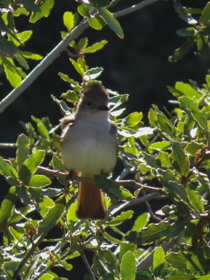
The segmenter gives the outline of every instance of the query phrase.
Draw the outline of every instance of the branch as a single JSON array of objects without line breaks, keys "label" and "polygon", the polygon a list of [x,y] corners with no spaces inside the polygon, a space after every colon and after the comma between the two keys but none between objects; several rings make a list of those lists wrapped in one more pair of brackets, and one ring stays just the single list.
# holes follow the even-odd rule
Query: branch
[{"label": "branch", "polygon": [[0,103],[0,113],[1,113],[26,89],[32,84],[35,80],[56,58],[60,56],[60,55],[67,47],[70,43],[81,35],[85,29],[89,27],[88,21],[85,19],[68,34],[51,52],[34,68],[22,82],[20,86],[20,87],[13,89]]},{"label": "branch", "polygon": [[44,237],[48,234],[49,230],[45,232],[40,236],[40,237],[36,243],[33,243],[32,247],[31,248],[28,252],[24,257],[18,266],[15,272],[14,273],[13,279],[14,278],[15,280],[18,276],[18,275],[22,268],[30,257],[32,256],[35,250],[40,244],[43,241]]},{"label": "branch", "polygon": [[95,276],[90,266],[86,257],[83,248],[81,251],[80,249],[80,254],[83,261],[89,273],[92,280],[96,280]]},{"label": "branch", "polygon": [[113,16],[116,18],[132,13],[141,9],[158,1],[161,1],[159,0],[145,0],[140,3],[135,5],[134,5],[130,7],[114,13]]},{"label": "branch", "polygon": [[[53,50],[33,69],[21,83],[20,87],[13,89],[0,103],[0,113],[1,113],[13,102],[23,93],[23,91],[27,89],[45,69],[51,64],[52,64],[55,59],[60,56],[60,55],[67,47],[71,42],[79,37],[84,31],[86,29],[89,27],[88,21],[89,20],[85,19],[71,31]],[[138,4],[113,14],[114,17],[117,18],[144,8],[144,7],[160,0],[146,0]],[[108,7],[110,7],[118,2],[118,0],[113,0]]]},{"label": "branch", "polygon": [[[93,237],[91,237],[82,244],[78,245],[78,246],[71,249],[70,249],[61,256],[60,260],[64,260],[67,256],[72,254],[77,251],[79,252],[83,249],[85,249],[85,246],[90,242]],[[48,266],[40,272],[40,274],[33,280],[39,280],[41,276],[54,267],[54,266],[55,265],[51,264]],[[58,263],[58,261],[56,261],[55,264],[56,266]]]},{"label": "branch", "polygon": [[[141,188],[146,191],[148,192],[152,192],[157,194],[166,195],[162,188],[158,188],[151,186],[145,185],[135,181],[136,180],[119,180],[115,181],[113,180],[114,183],[118,186],[122,186],[129,187],[134,189],[138,189]],[[67,175],[63,172],[40,166],[39,165],[37,172],[38,173],[51,177],[56,177],[64,179],[67,179]],[[95,179],[90,178],[74,176],[72,176],[73,181],[74,180],[92,183],[96,182],[93,180]]]},{"label": "branch", "polygon": [[140,197],[136,199],[130,200],[132,201],[127,201],[121,204],[113,205],[109,207],[109,210],[111,214],[112,215],[117,214],[115,213],[125,208],[137,205],[153,199],[161,199],[166,197],[160,196],[159,196],[153,193],[150,194],[148,194],[142,197]]}]

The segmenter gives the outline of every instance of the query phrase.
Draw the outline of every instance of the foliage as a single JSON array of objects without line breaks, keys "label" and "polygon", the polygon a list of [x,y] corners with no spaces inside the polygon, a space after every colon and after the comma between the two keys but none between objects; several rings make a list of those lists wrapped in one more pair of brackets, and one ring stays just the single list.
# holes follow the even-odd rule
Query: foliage
[{"label": "foliage", "polygon": [[[177,82],[174,87],[168,87],[175,100],[169,101],[175,105],[171,112],[163,112],[153,104],[148,114],[149,126],[145,126],[142,120],[144,115],[140,112],[133,112],[125,117],[121,117],[126,102],[130,96],[109,90],[110,119],[118,125],[119,151],[118,157],[124,163],[124,169],[118,178],[123,179],[126,173],[134,173],[136,181],[116,181],[100,176],[95,176],[96,185],[107,194],[106,203],[109,210],[109,218],[103,221],[78,220],[75,213],[78,184],[75,180],[69,184],[64,173],[64,167],[60,157],[59,124],[54,127],[48,117],[38,118],[32,116],[32,122],[21,123],[26,132],[17,137],[15,158],[5,159],[0,156],[0,172],[5,178],[5,182],[8,192],[0,207],[0,231],[4,233],[3,245],[0,249],[0,279],[16,279],[20,276],[24,279],[61,279],[54,271],[54,267],[60,267],[68,271],[74,269],[70,260],[81,256],[85,264],[95,276],[85,275],[84,279],[147,279],[182,279],[205,279],[210,272],[209,228],[210,212],[209,206],[210,154],[210,116],[209,109],[210,75],[206,75],[205,84],[200,88],[194,80],[189,83]],[[15,26],[7,22],[7,18],[31,12],[30,21],[34,23],[44,16],[48,16],[53,5],[53,1],[37,1],[39,7],[31,1],[13,1],[1,0],[2,10],[2,31],[7,33],[7,39],[2,35],[1,59],[7,76],[11,83],[15,78],[14,69],[20,73],[14,62],[18,57],[22,59],[25,53],[18,49],[22,41],[29,39],[31,32],[25,31],[22,36],[15,32]],[[103,67],[90,68],[86,63],[85,56],[100,50],[106,45],[107,41],[103,40],[88,47],[88,38],[82,37],[71,42],[69,47],[70,61],[80,76],[80,81],[75,81],[65,73],[59,73],[61,79],[68,83],[71,89],[61,95],[62,100],[52,96],[53,100],[57,103],[63,116],[74,114],[76,108],[69,108],[78,101],[80,90],[89,83],[102,82],[98,80],[103,71]],[[77,26],[80,16],[84,17],[92,28],[99,30],[107,24],[120,38],[124,35],[119,23],[107,8],[109,1],[78,1],[78,13],[66,12],[62,19],[67,30],[60,33],[63,39]],[[195,13],[200,13],[199,26],[177,32],[191,36],[186,40],[197,41],[199,56],[203,59],[209,46],[198,42],[208,41],[209,13],[210,1],[202,11],[183,8],[178,1],[174,1],[176,10],[182,18],[190,24],[196,24],[190,16]],[[132,205],[133,201],[138,201],[139,193],[152,192],[158,193],[153,198],[168,198],[167,202],[154,214],[151,210],[132,219],[134,211],[123,209]],[[180,60],[189,49],[185,44],[172,56],[171,61]],[[86,250],[94,252],[91,269],[84,254]],[[132,224],[129,229],[122,230],[121,225],[129,220]],[[51,238],[49,233],[59,228],[59,237]],[[173,241],[174,246],[166,250],[163,245]],[[11,79],[9,78],[6,60],[10,62]],[[149,182],[158,184],[159,188],[147,186]],[[20,80],[12,86],[19,86]],[[119,201],[123,201],[119,207]]]}]

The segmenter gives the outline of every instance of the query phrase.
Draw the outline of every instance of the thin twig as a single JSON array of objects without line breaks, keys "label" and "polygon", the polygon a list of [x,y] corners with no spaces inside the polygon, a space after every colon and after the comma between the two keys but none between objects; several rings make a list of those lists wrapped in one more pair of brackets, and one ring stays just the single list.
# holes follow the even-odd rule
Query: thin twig
[{"label": "thin twig", "polygon": [[13,279],[14,278],[15,280],[18,276],[18,275],[22,268],[30,257],[32,256],[35,250],[40,244],[43,240],[46,235],[47,235],[49,231],[47,231],[43,233],[42,234],[36,243],[33,243],[32,247],[31,248],[22,260],[18,266],[15,272],[14,273]]},{"label": "thin twig", "polygon": [[[152,218],[160,222],[161,221],[163,220],[159,217],[157,216],[156,216],[152,209],[152,208],[148,200],[146,200],[145,203],[146,206],[148,211],[151,215]],[[142,192],[145,197],[146,193],[146,192],[144,191]]]},{"label": "thin twig", "polygon": [[[55,59],[60,56],[60,55],[67,47],[71,42],[79,37],[84,31],[86,29],[89,27],[88,21],[87,19],[83,19],[65,38],[39,63],[27,76],[21,83],[20,87],[13,89],[0,103],[0,113],[2,113],[9,105],[15,101],[17,97],[21,95],[36,79],[48,66],[52,64]],[[136,11],[141,9],[148,5],[152,4],[160,0],[146,0],[134,6],[133,6],[118,12],[112,14],[116,18],[117,18]],[[110,6],[113,2],[113,6],[117,1],[111,1]]]},{"label": "thin twig", "polygon": [[121,204],[113,205],[109,207],[109,210],[111,214],[112,215],[116,214],[119,211],[125,208],[134,206],[139,204],[144,203],[147,201],[155,199],[161,199],[166,197],[164,196],[160,196],[153,193],[149,194],[148,194],[142,197],[140,197],[136,199],[130,200],[132,201],[127,201]]},{"label": "thin twig", "polygon": [[[86,245],[94,238],[92,236],[82,244],[79,245],[79,246],[72,248],[71,248],[65,253],[61,256],[60,260],[63,260],[68,256],[72,254],[77,251],[79,252],[83,249],[84,249]],[[41,271],[40,274],[33,280],[39,280],[41,276],[54,267],[54,265],[52,264],[50,265]],[[56,266],[58,263],[58,261],[56,261],[55,264]]]},{"label": "thin twig", "polygon": [[113,16],[116,18],[118,18],[128,14],[132,13],[141,9],[158,1],[161,1],[159,0],[146,0],[144,1],[143,1],[138,4],[132,6],[128,8],[126,8],[120,11],[114,13]]},{"label": "thin twig", "polygon": [[0,143],[0,148],[17,148],[17,144],[15,143]]},{"label": "thin twig", "polygon": [[80,249],[80,254],[83,261],[90,275],[92,280],[96,280],[95,276],[90,266],[86,257],[84,253],[84,252],[83,248],[81,251]]}]

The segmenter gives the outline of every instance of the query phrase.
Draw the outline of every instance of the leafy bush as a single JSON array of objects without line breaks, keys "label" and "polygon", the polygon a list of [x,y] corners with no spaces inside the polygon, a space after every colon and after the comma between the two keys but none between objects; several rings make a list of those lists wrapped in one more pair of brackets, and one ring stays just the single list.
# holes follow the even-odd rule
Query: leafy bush
[{"label": "leafy bush", "polygon": [[[101,221],[78,220],[75,214],[78,181],[86,179],[75,177],[73,183],[67,181],[60,155],[59,124],[53,127],[48,117],[38,118],[32,116],[32,122],[22,123],[25,132],[17,137],[16,148],[16,157],[7,159],[0,157],[0,172],[5,178],[9,191],[1,205],[0,212],[0,229],[4,235],[3,245],[0,249],[0,279],[42,279],[60,279],[52,268],[59,266],[68,271],[74,268],[71,263],[72,258],[81,257],[89,272],[83,279],[182,279],[207,279],[210,270],[209,225],[210,134],[209,130],[210,116],[209,109],[210,75],[206,75],[205,83],[200,89],[194,80],[189,83],[177,82],[174,87],[167,87],[173,96],[174,110],[163,112],[154,104],[148,114],[149,126],[145,126],[142,120],[143,116],[142,112],[134,112],[122,118],[121,114],[125,111],[124,104],[128,99],[128,94],[120,94],[109,89],[110,118],[118,127],[119,151],[118,156],[125,167],[115,180],[112,174],[108,179],[103,176],[95,176],[94,181],[106,194],[106,204],[109,211],[109,219]],[[103,40],[88,47],[87,37],[76,39],[87,26],[100,30],[107,24],[119,37],[123,37],[122,28],[108,8],[116,1],[91,1],[78,1],[78,13],[65,12],[63,20],[67,30],[62,32],[62,43],[69,45],[70,61],[81,77],[80,82],[74,80],[66,74],[59,73],[61,79],[70,84],[71,89],[61,95],[62,100],[52,96],[63,116],[74,114],[75,108],[68,103],[75,105],[79,98],[79,93],[83,87],[100,76],[103,71],[102,67],[91,68],[86,64],[85,55],[99,51],[107,42]],[[8,35],[7,40],[2,33],[1,60],[7,76],[12,85],[18,89],[21,82],[13,84],[17,71],[22,71],[15,66],[14,59],[23,61],[24,54],[18,49],[17,41],[23,38],[15,33],[14,27],[9,29],[7,20],[12,10],[13,17],[21,11],[32,11],[30,21],[35,22],[43,16],[47,16],[53,5],[53,1],[42,2],[39,8],[31,1],[20,1],[21,7],[13,1],[0,0],[0,4],[4,6],[1,26]],[[179,1],[174,1],[176,9],[182,18],[193,24],[192,14],[199,14],[198,25],[177,33],[190,35],[187,42],[176,51],[171,60],[181,59],[189,49],[189,40],[197,43],[199,57],[208,58],[209,47],[208,42],[210,1],[203,10],[183,8]],[[140,203],[147,203],[148,211],[136,217],[130,228],[123,232],[120,225],[132,218],[134,210],[124,210]],[[149,202],[155,199],[161,200],[162,207],[154,213]],[[94,253],[92,265],[88,263],[85,253],[86,249]],[[59,237],[51,238],[49,233],[56,229],[60,228]],[[135,174],[135,180],[124,180],[128,173]],[[8,60],[11,67],[10,78],[7,70]],[[158,182],[158,186],[149,186],[150,182]],[[79,14],[84,18],[78,25]],[[4,100],[4,106],[11,104]],[[28,77],[22,84],[27,83]],[[147,0],[147,4],[154,2]]]}]

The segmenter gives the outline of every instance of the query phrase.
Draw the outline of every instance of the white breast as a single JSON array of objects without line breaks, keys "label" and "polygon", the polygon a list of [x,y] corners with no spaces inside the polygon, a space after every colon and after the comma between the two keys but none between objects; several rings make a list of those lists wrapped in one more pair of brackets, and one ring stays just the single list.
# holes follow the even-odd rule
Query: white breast
[{"label": "white breast", "polygon": [[64,164],[67,170],[76,170],[84,174],[101,174],[101,172],[108,173],[113,169],[116,163],[116,138],[110,134],[110,124],[108,120],[102,123],[93,123],[82,120],[77,120],[74,124],[66,133],[63,140],[62,147],[61,151]]}]

